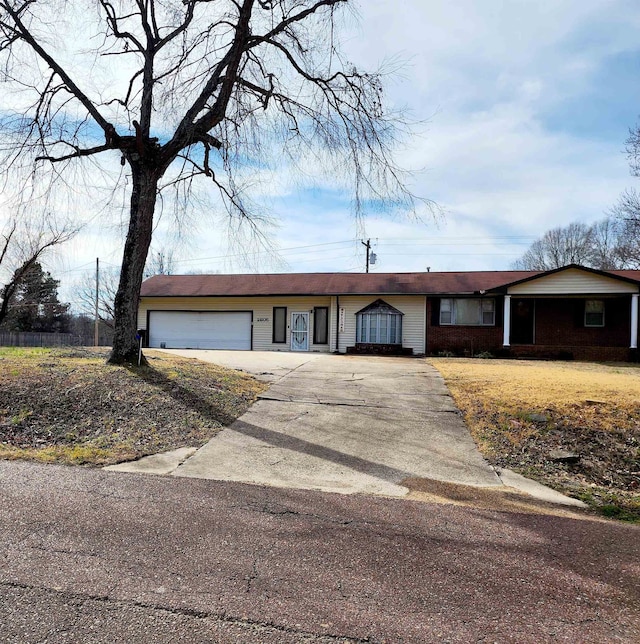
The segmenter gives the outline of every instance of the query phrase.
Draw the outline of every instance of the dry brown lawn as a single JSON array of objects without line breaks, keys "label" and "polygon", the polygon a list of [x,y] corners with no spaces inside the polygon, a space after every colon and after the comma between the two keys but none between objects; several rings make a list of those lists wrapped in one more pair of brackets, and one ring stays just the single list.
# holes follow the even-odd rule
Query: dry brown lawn
[{"label": "dry brown lawn", "polygon": [[106,351],[79,348],[59,349],[0,348],[0,458],[19,458],[50,462],[95,465],[103,465],[185,446],[200,446],[226,425],[242,414],[266,386],[246,374],[197,361],[161,353],[146,352],[149,364],[140,368],[106,365]]},{"label": "dry brown lawn", "polygon": [[[640,367],[636,365],[530,361],[433,358],[428,361],[441,372],[480,449],[493,464],[513,469],[586,501],[606,514],[630,520],[640,520]],[[557,450],[577,454],[581,458],[574,465],[553,460]]]}]

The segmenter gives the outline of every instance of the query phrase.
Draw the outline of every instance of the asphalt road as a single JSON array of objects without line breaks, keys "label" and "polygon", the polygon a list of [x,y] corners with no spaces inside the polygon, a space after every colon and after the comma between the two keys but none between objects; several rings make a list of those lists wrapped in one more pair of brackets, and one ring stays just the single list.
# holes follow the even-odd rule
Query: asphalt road
[{"label": "asphalt road", "polygon": [[0,641],[5,642],[321,642],[344,641],[431,642],[640,642],[640,529],[620,524],[545,515],[506,513],[380,497],[261,487],[232,482],[141,475],[0,461]]}]

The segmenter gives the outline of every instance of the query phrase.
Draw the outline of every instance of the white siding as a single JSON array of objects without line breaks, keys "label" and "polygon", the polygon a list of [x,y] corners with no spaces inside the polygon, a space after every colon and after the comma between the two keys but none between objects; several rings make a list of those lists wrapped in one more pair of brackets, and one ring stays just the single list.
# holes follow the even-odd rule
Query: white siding
[{"label": "white siding", "polygon": [[531,280],[522,284],[513,286],[508,289],[508,294],[513,295],[566,295],[581,294],[585,295],[606,294],[615,294],[638,293],[637,285],[610,277],[596,274],[578,269],[572,268]]},{"label": "white siding", "polygon": [[[327,352],[335,350],[337,316],[336,297],[320,296],[297,297],[293,296],[274,297],[186,297],[142,298],[138,314],[138,327],[146,330],[147,320],[147,311],[158,310],[191,311],[251,311],[253,315],[253,350],[290,351],[290,337],[289,328],[292,311],[310,311],[310,351]],[[426,300],[425,296],[382,296],[383,300],[403,313],[403,346],[412,348],[414,353],[421,354],[425,352],[425,333],[426,321],[425,316]],[[340,308],[345,308],[345,330],[340,335],[340,352],[345,353],[347,346],[355,346],[356,334],[356,313],[381,296],[340,296]],[[319,306],[329,307],[329,345],[313,345],[313,308]],[[283,344],[272,343],[273,306],[287,306],[287,342]]]},{"label": "white siding", "polygon": [[339,296],[339,307],[345,309],[345,332],[340,334],[340,341],[339,352],[344,353],[347,347],[355,346],[356,340],[356,313],[378,299],[382,299],[390,305],[404,313],[403,320],[403,346],[412,348],[415,354],[425,354],[426,302],[426,296],[381,296]]},{"label": "white siding", "polygon": [[[335,299],[327,296],[292,297],[273,297],[186,297],[142,298],[138,313],[138,328],[146,330],[147,320],[147,311],[160,310],[189,311],[251,311],[253,315],[253,350],[290,351],[290,327],[291,311],[310,311],[310,352],[329,352],[335,348],[335,309],[331,302],[335,305]],[[313,345],[313,308],[324,306],[329,307],[329,345]],[[273,308],[278,306],[287,307],[287,343],[272,343]]]}]

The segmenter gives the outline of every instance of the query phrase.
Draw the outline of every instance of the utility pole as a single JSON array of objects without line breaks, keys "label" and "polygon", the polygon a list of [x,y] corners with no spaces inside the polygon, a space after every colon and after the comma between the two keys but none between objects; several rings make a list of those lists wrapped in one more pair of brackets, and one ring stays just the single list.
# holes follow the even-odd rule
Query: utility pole
[{"label": "utility pole", "polygon": [[366,239],[368,240],[366,242],[362,241],[361,242],[366,248],[366,273],[369,273],[370,255],[371,246],[370,239]]},{"label": "utility pole", "polygon": [[94,335],[94,345],[96,348],[99,344],[99,258],[96,258],[96,279],[95,302],[95,312]]}]

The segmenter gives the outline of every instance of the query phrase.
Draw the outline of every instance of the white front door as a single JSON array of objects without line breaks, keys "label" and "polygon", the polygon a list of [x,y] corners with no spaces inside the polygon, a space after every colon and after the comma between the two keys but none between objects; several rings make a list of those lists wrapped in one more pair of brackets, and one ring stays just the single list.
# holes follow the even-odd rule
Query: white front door
[{"label": "white front door", "polygon": [[309,312],[292,312],[291,317],[291,351],[309,351]]}]

